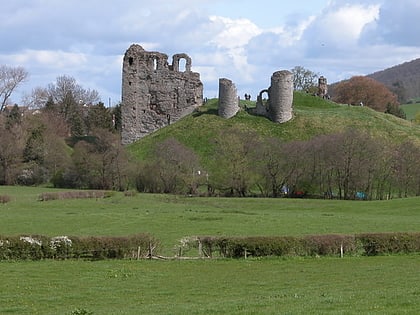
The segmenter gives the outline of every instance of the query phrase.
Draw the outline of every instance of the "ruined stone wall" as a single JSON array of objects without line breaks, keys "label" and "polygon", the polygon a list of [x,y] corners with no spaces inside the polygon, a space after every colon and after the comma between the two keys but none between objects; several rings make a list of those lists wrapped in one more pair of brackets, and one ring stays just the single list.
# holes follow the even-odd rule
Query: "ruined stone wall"
[{"label": "ruined stone wall", "polygon": [[[133,44],[129,48],[124,55],[122,75],[122,103],[121,107],[122,123],[122,144],[129,144],[189,114],[203,103],[203,87],[199,73],[191,72],[191,58],[186,54],[177,54],[173,56],[172,65],[168,65],[168,56],[163,53],[146,51],[139,45]],[[180,62],[183,58],[185,62],[185,71],[180,70]]]},{"label": "ruined stone wall", "polygon": [[224,78],[219,78],[219,98],[218,111],[218,115],[224,118],[230,118],[236,115],[240,108],[239,105],[239,101],[236,87],[232,81],[228,79]]},{"label": "ruined stone wall", "polygon": [[292,117],[293,89],[293,76],[292,72],[285,70],[281,71],[274,72],[271,78],[271,85],[269,91],[269,96],[270,94],[268,113],[269,111],[269,118],[274,122],[283,123],[289,121]]}]

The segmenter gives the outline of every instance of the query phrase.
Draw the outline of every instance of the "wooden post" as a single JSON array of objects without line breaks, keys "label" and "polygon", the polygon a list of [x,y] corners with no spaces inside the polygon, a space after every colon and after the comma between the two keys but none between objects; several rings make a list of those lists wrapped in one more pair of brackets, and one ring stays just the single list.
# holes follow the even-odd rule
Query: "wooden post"
[{"label": "wooden post", "polygon": [[343,258],[343,245],[341,242],[340,251],[340,257]]},{"label": "wooden post", "polygon": [[198,239],[198,252],[200,259],[203,255],[202,250],[202,244],[200,239]]},{"label": "wooden post", "polygon": [[152,259],[152,246],[150,241],[149,243],[149,251],[148,256],[149,254],[149,259]]},{"label": "wooden post", "polygon": [[140,258],[141,247],[139,246],[138,245],[137,254],[137,260],[141,259]]}]

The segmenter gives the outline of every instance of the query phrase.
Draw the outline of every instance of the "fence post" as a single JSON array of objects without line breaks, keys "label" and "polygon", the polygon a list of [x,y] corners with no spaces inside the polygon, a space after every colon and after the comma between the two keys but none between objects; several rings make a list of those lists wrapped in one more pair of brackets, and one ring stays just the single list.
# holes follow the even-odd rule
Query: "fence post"
[{"label": "fence post", "polygon": [[202,250],[202,244],[200,239],[198,239],[198,252],[200,259],[203,255]]}]

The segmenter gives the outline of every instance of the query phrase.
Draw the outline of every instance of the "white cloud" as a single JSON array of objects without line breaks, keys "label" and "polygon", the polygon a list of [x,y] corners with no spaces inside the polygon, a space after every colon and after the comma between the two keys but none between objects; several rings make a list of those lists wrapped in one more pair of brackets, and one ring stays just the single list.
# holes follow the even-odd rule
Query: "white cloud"
[{"label": "white cloud", "polygon": [[[30,86],[40,86],[53,82],[59,75],[70,75],[87,87],[97,89],[103,98],[117,100],[121,91],[121,61],[126,49],[133,43],[138,43],[146,49],[166,53],[169,57],[175,53],[185,52],[192,57],[193,70],[200,72],[205,91],[212,98],[217,90],[219,77],[226,77],[234,81],[240,94],[246,92],[254,95],[269,85],[270,77],[276,70],[291,69],[298,64],[327,76],[330,83],[356,74],[367,74],[420,56],[420,3],[416,0],[393,1],[389,0],[333,0],[328,2],[324,0],[311,1],[307,8],[300,9],[298,4],[285,1],[264,1],[260,3],[240,1],[192,0],[155,0],[151,2],[128,0],[121,0],[118,5],[111,5],[107,2],[96,0],[76,0],[72,1],[56,0],[15,0],[2,3],[3,12],[8,12],[0,21],[0,37],[5,44],[0,46],[0,64],[23,65],[30,74]],[[294,12],[284,13],[289,5],[293,8]],[[253,12],[259,7],[263,12]]]},{"label": "white cloud", "polygon": [[[304,31],[303,39],[306,41],[308,55],[329,53],[331,55],[338,51],[353,49],[357,44],[361,33],[365,25],[373,21],[378,17],[379,9],[379,5],[346,4],[342,6],[335,5],[326,9],[320,16],[313,20]],[[325,45],[328,49],[322,49]]]}]

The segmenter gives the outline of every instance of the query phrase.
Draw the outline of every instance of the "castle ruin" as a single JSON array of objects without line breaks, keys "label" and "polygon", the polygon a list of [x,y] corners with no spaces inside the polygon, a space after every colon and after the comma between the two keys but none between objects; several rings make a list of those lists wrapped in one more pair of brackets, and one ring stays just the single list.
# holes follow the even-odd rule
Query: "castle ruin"
[{"label": "castle ruin", "polygon": [[[271,78],[271,84],[269,88],[261,91],[260,92],[257,98],[256,108],[251,110],[253,114],[264,116],[268,118],[273,122],[282,123],[286,122],[292,119],[293,88],[293,76],[292,72],[285,70],[274,72]],[[263,98],[265,92],[267,95],[267,99]]]},{"label": "castle ruin", "polygon": [[224,78],[219,78],[219,94],[218,115],[224,118],[230,118],[236,115],[236,114],[240,109],[239,104],[239,100],[236,87],[232,81],[228,79]]},{"label": "castle ruin", "polygon": [[320,97],[324,98],[328,98],[328,91],[327,80],[324,76],[320,76],[318,80],[318,91],[317,95]]},{"label": "castle ruin", "polygon": [[[191,58],[186,54],[175,54],[172,58],[172,64],[168,65],[168,56],[163,53],[146,51],[139,44],[132,44],[124,54],[122,76],[122,103],[121,107],[122,123],[122,144],[129,144],[143,137],[148,134],[172,123],[191,113],[203,103],[203,85],[200,79],[200,74],[191,71]],[[181,61],[185,61],[185,69],[181,72],[180,67]]]}]

